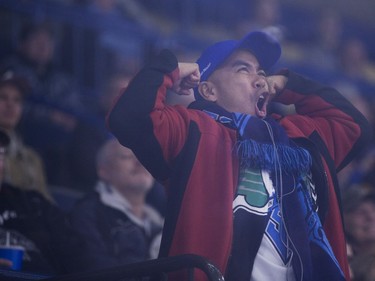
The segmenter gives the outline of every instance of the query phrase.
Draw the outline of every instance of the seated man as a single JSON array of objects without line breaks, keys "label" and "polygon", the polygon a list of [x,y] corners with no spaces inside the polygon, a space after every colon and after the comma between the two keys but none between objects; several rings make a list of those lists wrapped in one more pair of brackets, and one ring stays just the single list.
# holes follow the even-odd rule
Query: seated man
[{"label": "seated man", "polygon": [[[50,275],[62,274],[72,272],[79,268],[79,256],[76,251],[82,247],[78,237],[69,226],[65,215],[54,205],[39,193],[34,191],[28,191],[13,187],[9,184],[2,182],[0,189],[0,244],[4,245],[8,239],[10,245],[24,247],[24,253],[21,271]],[[5,150],[10,141],[9,137],[4,132],[0,130],[0,182],[4,176],[4,164]],[[12,263],[2,259],[0,265],[6,268],[12,266]]]},{"label": "seated man", "polygon": [[157,257],[159,249],[163,220],[159,213],[145,202],[147,194],[155,183],[151,175],[138,161],[131,150],[122,146],[116,139],[110,139],[102,146],[97,155],[97,172],[99,180],[94,191],[78,202],[71,212],[72,225],[82,237],[87,251],[82,251],[85,258],[84,270],[91,270],[121,265],[145,260]]}]

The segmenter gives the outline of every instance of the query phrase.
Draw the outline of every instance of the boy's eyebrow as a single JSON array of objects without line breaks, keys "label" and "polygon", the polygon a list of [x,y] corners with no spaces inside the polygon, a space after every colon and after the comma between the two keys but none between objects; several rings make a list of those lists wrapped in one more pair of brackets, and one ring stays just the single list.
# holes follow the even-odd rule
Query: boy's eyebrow
[{"label": "boy's eyebrow", "polygon": [[234,61],[233,60],[232,66],[243,65],[249,66],[251,65],[247,62],[243,60],[239,59]]},{"label": "boy's eyebrow", "polygon": [[232,67],[241,66],[241,65],[246,66],[251,68],[255,68],[256,71],[260,70],[260,66],[258,65],[256,65],[249,63],[246,61],[239,59],[237,60],[235,60],[231,65]]}]

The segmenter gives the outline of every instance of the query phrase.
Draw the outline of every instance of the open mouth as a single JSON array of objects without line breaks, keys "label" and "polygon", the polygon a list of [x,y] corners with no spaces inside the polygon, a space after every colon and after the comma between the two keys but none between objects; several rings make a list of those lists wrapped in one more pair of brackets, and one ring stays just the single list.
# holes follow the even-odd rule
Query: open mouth
[{"label": "open mouth", "polygon": [[259,110],[263,110],[262,109],[265,103],[266,99],[263,94],[259,97],[257,104],[258,111]]},{"label": "open mouth", "polygon": [[267,111],[267,107],[269,95],[268,93],[264,93],[259,96],[256,106],[257,110],[257,116],[261,118],[262,118],[266,117]]}]

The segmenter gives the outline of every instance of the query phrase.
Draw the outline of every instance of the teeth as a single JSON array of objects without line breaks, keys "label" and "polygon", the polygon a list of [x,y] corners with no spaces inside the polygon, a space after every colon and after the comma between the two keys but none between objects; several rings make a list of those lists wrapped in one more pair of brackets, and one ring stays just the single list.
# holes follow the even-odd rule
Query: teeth
[{"label": "teeth", "polygon": [[262,95],[261,95],[258,100],[257,105],[258,109],[261,110],[263,106],[265,99],[266,98]]}]

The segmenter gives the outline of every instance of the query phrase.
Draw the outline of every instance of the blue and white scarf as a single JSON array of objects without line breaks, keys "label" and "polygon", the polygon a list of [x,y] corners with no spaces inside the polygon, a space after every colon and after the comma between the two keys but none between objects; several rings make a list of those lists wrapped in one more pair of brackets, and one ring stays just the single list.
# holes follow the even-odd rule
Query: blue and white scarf
[{"label": "blue and white scarf", "polygon": [[[298,146],[290,140],[285,131],[276,121],[271,118],[261,119],[250,115],[239,113],[230,113],[213,103],[205,101],[198,101],[191,103],[190,108],[204,111],[216,121],[238,131],[238,141],[234,148],[234,152],[239,158],[242,169],[251,168],[268,170],[270,172],[278,200],[282,200],[281,210],[292,247],[293,253],[292,265],[296,276],[296,280],[311,281],[346,280],[326,237],[309,190],[296,186],[296,182],[301,182],[301,175],[309,174],[312,161],[309,152]],[[227,280],[245,281],[250,280],[252,267],[248,265],[253,263],[256,253],[250,253],[258,248],[254,246],[253,235],[246,239],[241,239],[240,245],[236,245],[237,241],[234,240],[233,249],[238,249],[237,253],[233,253],[227,270]],[[248,232],[261,239],[263,233],[255,233],[264,230],[266,217],[260,218],[252,214],[253,219],[245,218],[246,224],[241,224],[240,228],[248,228]]]}]

